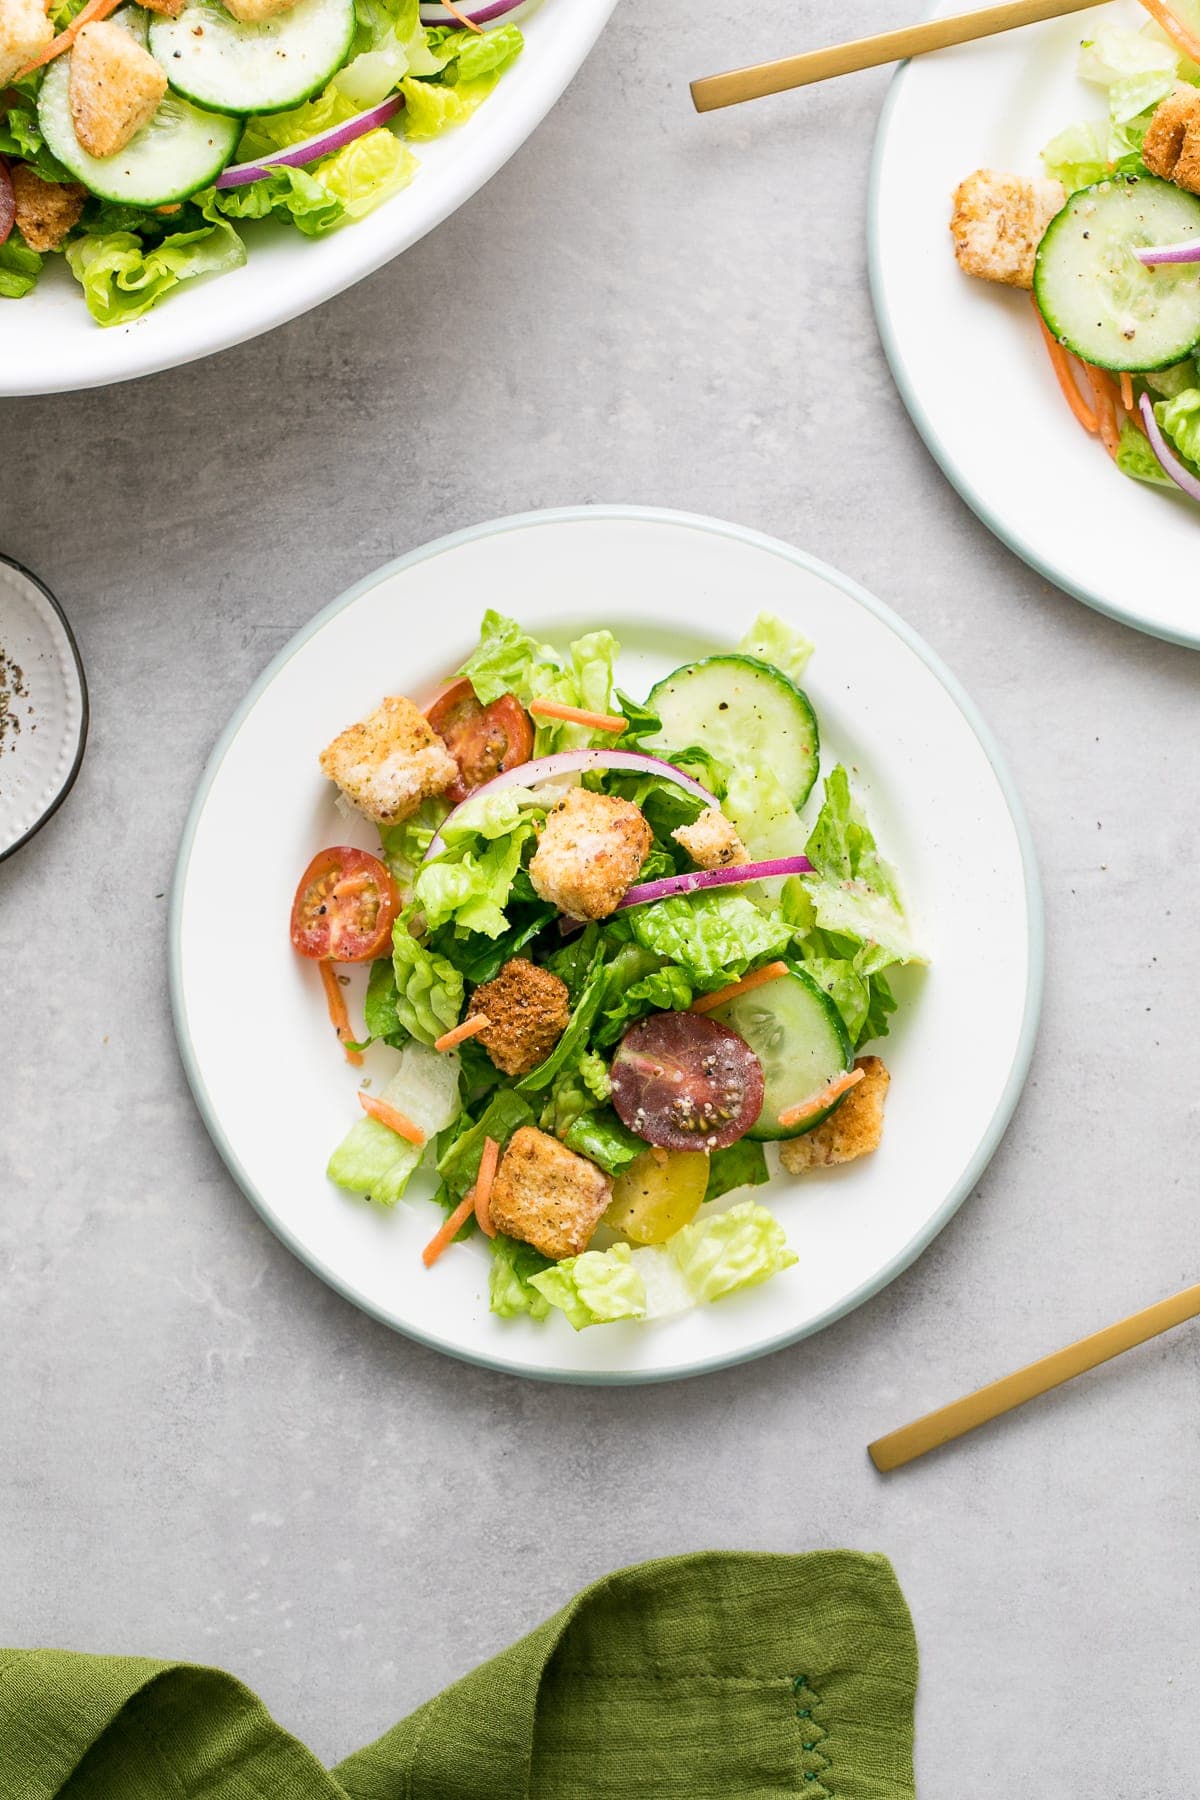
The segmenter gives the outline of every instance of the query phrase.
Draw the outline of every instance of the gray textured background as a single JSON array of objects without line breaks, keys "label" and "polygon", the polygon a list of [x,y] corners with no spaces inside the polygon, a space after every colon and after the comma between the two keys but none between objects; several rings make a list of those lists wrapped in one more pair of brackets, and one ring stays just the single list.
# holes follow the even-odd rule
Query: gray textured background
[{"label": "gray textured background", "polygon": [[[893,390],[874,334],[864,276],[865,178],[882,74],[700,121],[686,102],[688,76],[841,34],[837,0],[735,21],[715,0],[627,0],[592,60],[540,133],[470,205],[391,268],[274,336],[173,374],[77,397],[0,403],[0,546],[48,579],[75,621],[92,680],[93,740],[77,791],[45,832],[0,872],[4,1026],[0,1154],[0,1640],[216,1660],[243,1676],[326,1758],[345,1753],[613,1565],[695,1546],[882,1548],[895,1559],[923,1644],[917,1757],[924,1800],[1018,1792],[1065,1800],[1100,1791],[1181,1800],[1197,1793],[1197,1331],[1187,1329],[886,1483],[866,1463],[867,1439],[959,1391],[1198,1277],[1193,1039],[1200,910],[1194,874],[1199,659],[1118,628],[1051,590],[989,538],[927,459]],[[837,564],[899,609],[962,677],[1004,745],[1028,806],[1046,880],[1050,966],[1040,1051],[1017,1119],[981,1188],[919,1264],[878,1299],[816,1340],[727,1375],[636,1393],[537,1387],[442,1361],[360,1316],[290,1257],[233,1188],[195,1115],[174,1050],[165,986],[165,896],[188,799],[217,731],[262,665],[320,605],[384,560],[443,531],[511,510],[589,500],[630,500],[710,512],[779,534]],[[862,27],[901,22],[905,0],[873,0]]]}]

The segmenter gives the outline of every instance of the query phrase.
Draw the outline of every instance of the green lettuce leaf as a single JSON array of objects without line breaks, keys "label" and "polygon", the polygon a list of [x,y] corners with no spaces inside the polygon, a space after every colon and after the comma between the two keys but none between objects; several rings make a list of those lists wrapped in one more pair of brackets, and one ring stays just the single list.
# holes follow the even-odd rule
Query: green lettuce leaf
[{"label": "green lettuce leaf", "polygon": [[858,941],[865,951],[858,959],[859,972],[866,976],[893,964],[923,961],[909,933],[895,873],[880,855],[862,809],[853,796],[845,768],[839,764],[826,780],[824,803],[805,847],[818,876],[805,878],[804,885],[815,912],[816,921],[823,929]]},{"label": "green lettuce leaf", "polygon": [[1162,429],[1182,457],[1194,465],[1200,465],[1200,388],[1191,388],[1172,399],[1155,403],[1155,414]]},{"label": "green lettuce leaf", "polygon": [[701,1218],[672,1236],[666,1244],[696,1302],[707,1302],[758,1284],[799,1261],[787,1247],[783,1227],[766,1209],[749,1199],[733,1206],[726,1212]]},{"label": "green lettuce leaf", "polygon": [[1110,118],[1120,125],[1155,107],[1172,91],[1180,65],[1180,54],[1161,37],[1147,31],[1130,29],[1104,20],[1097,24],[1091,37],[1082,44],[1077,70],[1081,78],[1107,89]]},{"label": "green lettuce leaf", "polygon": [[686,1010],[694,999],[694,988],[685,970],[674,964],[667,964],[626,987],[615,1004],[604,1011],[602,1022],[594,1035],[596,1043],[602,1047],[616,1044],[634,1021],[653,1011]]},{"label": "green lettuce leaf", "polygon": [[528,910],[520,908],[521,916],[506,932],[494,940],[482,939],[476,934],[459,938],[451,927],[438,932],[435,948],[456,965],[471,986],[478,986],[493,979],[508,961],[521,954],[557,915],[557,909],[547,903]]},{"label": "green lettuce leaf", "polygon": [[491,1243],[492,1262],[489,1280],[490,1310],[501,1317],[510,1318],[526,1314],[535,1320],[545,1319],[551,1309],[551,1302],[531,1284],[532,1277],[552,1268],[553,1264],[533,1247],[498,1233]]},{"label": "green lettuce leaf", "polygon": [[241,219],[258,219],[274,215],[290,219],[305,235],[318,236],[333,228],[345,216],[346,210],[341,200],[311,174],[301,169],[279,164],[266,177],[241,187],[217,191],[213,204],[217,211],[229,217]]},{"label": "green lettuce leaf", "polygon": [[340,203],[346,220],[359,220],[410,183],[418,168],[417,160],[398,137],[384,126],[371,130],[317,164],[314,173],[319,182]]},{"label": "green lettuce leaf", "polygon": [[380,828],[381,856],[396,880],[402,887],[410,884],[447,812],[446,804],[439,799],[424,801],[418,811],[405,820]]},{"label": "green lettuce leaf", "polygon": [[712,1202],[730,1191],[746,1186],[762,1185],[770,1180],[763,1144],[744,1137],[726,1148],[713,1151],[710,1156],[708,1185],[704,1197],[704,1202]]},{"label": "green lettuce leaf", "polygon": [[[548,698],[593,711],[611,712],[613,703],[613,668],[620,646],[609,631],[592,632],[570,644],[565,659],[549,645],[538,643],[512,619],[489,609],[482,620],[479,646],[458,673],[470,680],[480,702],[486,706],[509,691],[526,707],[535,698]],[[552,720],[537,720],[535,747],[536,756],[612,740],[579,726]]]},{"label": "green lettuce leaf", "polygon": [[524,42],[522,34],[517,25],[509,23],[482,33],[462,30],[445,33],[437,47],[440,54],[449,53],[454,62],[453,74],[457,83],[471,83],[487,76],[497,77],[520,55]]},{"label": "green lettuce leaf", "polygon": [[1068,196],[1105,178],[1109,175],[1108,126],[1102,121],[1086,121],[1068,126],[1047,143],[1041,154],[1046,177],[1060,181]]},{"label": "green lettuce leaf", "polygon": [[793,627],[775,615],[767,612],[760,612],[737,646],[739,652],[753,656],[775,667],[798,684],[813,653],[813,645]]},{"label": "green lettuce leaf", "polygon": [[576,1331],[590,1325],[644,1316],[646,1309],[645,1287],[641,1275],[633,1264],[631,1246],[621,1243],[603,1252],[589,1251],[553,1265],[530,1279],[530,1285],[539,1291],[551,1305],[563,1311]]},{"label": "green lettuce leaf", "polygon": [[402,1048],[410,1036],[399,1023],[398,1006],[398,993],[393,960],[385,956],[373,962],[369,975],[364,1004],[364,1017],[369,1039],[383,1041],[396,1048]]},{"label": "green lettuce leaf", "polygon": [[804,847],[804,829],[790,797],[775,771],[767,766],[740,765],[727,772],[723,810],[734,825],[754,860],[798,855]]},{"label": "green lettuce leaf", "polygon": [[431,930],[453,920],[458,933],[477,933],[495,941],[511,929],[506,909],[514,880],[521,866],[523,847],[533,839],[535,829],[533,812],[520,813],[514,802],[515,822],[504,830],[498,823],[493,833],[485,814],[489,810],[501,813],[510,799],[507,793],[481,804],[478,831],[457,831],[442,855],[423,864],[414,882],[414,896]]},{"label": "green lettuce leaf", "polygon": [[1144,372],[1142,379],[1151,390],[1165,398],[1174,399],[1188,389],[1200,385],[1200,378],[1195,360],[1190,356],[1179,363],[1164,369]]},{"label": "green lettuce leaf", "polygon": [[313,99],[298,107],[283,112],[255,115],[248,119],[238,146],[236,160],[241,162],[258,160],[272,152],[298,144],[356,116],[363,109],[335,86],[330,86]]},{"label": "green lettuce leaf", "polygon": [[1118,468],[1129,477],[1154,485],[1175,489],[1176,485],[1158,460],[1144,434],[1127,420],[1122,424],[1115,461]]},{"label": "green lettuce leaf", "polygon": [[646,1150],[646,1143],[627,1129],[614,1111],[605,1109],[582,1113],[564,1134],[563,1141],[567,1147],[595,1163],[612,1177],[618,1175]]},{"label": "green lettuce leaf", "polygon": [[464,999],[464,986],[462,974],[445,958],[433,952],[409,931],[409,916],[406,912],[396,920],[393,930],[393,965],[396,987],[396,1014],[401,1027],[420,1042],[430,1045],[459,1021]]},{"label": "green lettuce leaf", "polygon": [[563,1070],[571,1066],[586,1048],[591,1030],[605,992],[604,946],[597,944],[590,971],[574,1007],[566,1029],[546,1059],[516,1084],[521,1094],[530,1094],[545,1090]]},{"label": "green lettuce leaf", "polygon": [[870,985],[851,959],[818,956],[806,957],[803,962],[804,971],[830,995],[842,1018],[852,1042],[856,1042],[868,1016],[871,999]]},{"label": "green lettuce leaf", "polygon": [[630,920],[633,937],[639,945],[678,965],[697,987],[714,988],[741,977],[753,962],[778,955],[791,944],[792,930],[782,918],[768,916],[742,894],[725,889],[709,889],[631,909]]},{"label": "green lettuce leaf", "polygon": [[436,81],[405,77],[398,83],[405,100],[403,116],[405,134],[411,141],[430,141],[448,129],[465,122],[491,93],[499,77],[491,75],[474,82],[461,82],[452,86]]},{"label": "green lettuce leaf", "polygon": [[18,299],[26,296],[36,285],[44,264],[44,256],[29,249],[15,232],[0,247],[0,298]]},{"label": "green lettuce leaf", "polygon": [[503,1151],[516,1129],[534,1123],[532,1110],[519,1094],[509,1088],[495,1094],[478,1120],[472,1124],[464,1119],[463,1128],[441,1152],[436,1167],[449,1193],[461,1201],[477,1178],[486,1138],[492,1137]]},{"label": "green lettuce leaf", "polygon": [[[424,1153],[424,1147],[414,1146],[371,1117],[358,1120],[331,1156],[327,1168],[328,1178],[349,1192],[367,1195],[378,1204],[393,1205],[401,1198]],[[460,1112],[458,1058],[453,1054],[439,1054],[420,1044],[409,1043],[402,1052],[398,1070],[381,1091],[379,1097],[402,1112],[432,1138],[453,1124]]]},{"label": "green lettuce leaf", "polygon": [[133,232],[90,233],[67,243],[65,254],[72,273],[82,286],[89,311],[101,326],[119,326],[143,315],[179,283],[204,274],[224,272],[245,263],[246,251],[232,224],[215,213],[206,215],[206,223],[197,229],[171,233],[151,247]]}]

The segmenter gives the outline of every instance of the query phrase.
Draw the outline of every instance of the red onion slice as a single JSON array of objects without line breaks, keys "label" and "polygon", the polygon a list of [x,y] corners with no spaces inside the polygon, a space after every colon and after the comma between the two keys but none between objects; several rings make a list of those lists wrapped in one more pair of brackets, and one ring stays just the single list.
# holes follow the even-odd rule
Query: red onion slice
[{"label": "red onion slice", "polygon": [[1135,253],[1139,261],[1148,266],[1189,264],[1200,262],[1200,234],[1193,238],[1177,244],[1165,246],[1152,246],[1140,248]]},{"label": "red onion slice", "polygon": [[1140,408],[1151,446],[1159,463],[1180,489],[1196,501],[1200,501],[1200,481],[1175,455],[1160,427],[1148,395],[1142,394]]},{"label": "red onion slice", "polygon": [[648,903],[702,889],[741,884],[757,880],[814,873],[813,865],[806,856],[797,855],[708,870],[691,871],[637,885],[629,889],[616,910]]},{"label": "red onion slice", "polygon": [[303,142],[269,154],[256,161],[228,166],[217,178],[215,185],[218,189],[239,187],[268,176],[273,168],[280,165],[298,167],[333,153],[390,119],[403,105],[403,95],[392,95],[377,105]]},{"label": "red onion slice", "polygon": [[480,786],[450,813],[431,842],[423,860],[428,861],[445,851],[444,830],[463,808],[484,797],[515,787],[532,787],[565,774],[614,769],[655,775],[680,786],[710,807],[719,807],[717,799],[698,782],[670,763],[642,753],[604,748],[590,748],[556,753],[519,764]]},{"label": "red onion slice", "polygon": [[[489,3],[469,11],[464,7],[459,9],[473,24],[484,25],[500,18],[526,4],[528,0],[489,0]],[[422,24],[429,26],[456,26],[459,22],[439,5],[422,3],[419,10]]]},{"label": "red onion slice", "polygon": [[0,245],[4,244],[12,229],[15,218],[15,198],[11,180],[6,163],[0,158]]}]

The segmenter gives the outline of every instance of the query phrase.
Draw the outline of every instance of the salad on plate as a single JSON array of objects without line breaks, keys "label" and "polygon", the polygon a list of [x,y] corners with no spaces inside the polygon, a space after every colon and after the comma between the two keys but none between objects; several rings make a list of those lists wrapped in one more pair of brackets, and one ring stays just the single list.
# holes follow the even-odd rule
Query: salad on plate
[{"label": "salad on plate", "polygon": [[1107,99],[1105,113],[1067,125],[1043,148],[1041,174],[1035,177],[981,167],[956,190],[951,228],[959,264],[972,276],[1031,291],[1052,368],[1072,412],[1086,430],[1100,439],[1122,474],[1200,501],[1200,7],[1195,0],[1141,0],[1152,16],[1139,29],[1103,18],[1081,45],[1077,72]]},{"label": "salad on plate", "polygon": [[[889,1070],[867,1047],[886,1036],[896,1004],[888,972],[920,960],[894,871],[881,855],[845,765],[820,776],[819,720],[800,684],[812,647],[783,620],[761,614],[735,650],[683,664],[638,701],[615,686],[619,644],[602,628],[557,649],[489,610],[477,646],[445,690],[421,703],[393,693],[319,755],[342,812],[378,828],[373,851],[333,844],[317,852],[297,884],[290,925],[294,950],[317,965],[344,1056],[357,1064],[372,1041],[394,1053],[385,1080],[362,1079],[358,1116],[329,1156],[329,1180],[383,1209],[400,1202],[418,1167],[435,1170],[441,1217],[423,1253],[429,1269],[461,1238],[481,1233],[490,1244],[490,1310],[539,1322],[559,1311],[575,1326],[663,1317],[761,1283],[797,1261],[778,1219],[753,1193],[770,1179],[773,1154],[792,1175],[811,1174],[874,1152],[882,1136]],[[370,964],[361,1026],[350,1020],[343,964]]]},{"label": "salad on plate", "polygon": [[411,182],[419,167],[418,146],[469,119],[523,49],[522,32],[510,15],[528,0],[493,0],[466,13],[454,4],[421,5],[418,0],[47,0],[0,0],[0,298],[22,299],[33,291],[50,255],[62,254],[97,324],[122,326],[144,314],[182,282],[244,264],[246,225],[269,219],[314,238],[360,219]]}]

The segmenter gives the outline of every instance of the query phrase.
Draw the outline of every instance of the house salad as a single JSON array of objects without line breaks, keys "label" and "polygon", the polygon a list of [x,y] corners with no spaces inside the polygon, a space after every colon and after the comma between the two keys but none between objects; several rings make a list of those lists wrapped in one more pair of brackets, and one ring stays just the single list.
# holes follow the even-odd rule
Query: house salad
[{"label": "house salad", "polygon": [[[893,871],[882,858],[844,766],[831,768],[804,824],[800,814],[819,780],[819,723],[800,683],[811,647],[783,621],[762,614],[735,651],[682,665],[637,702],[614,687],[617,640],[599,629],[556,651],[496,612],[485,614],[478,647],[431,706],[393,695],[321,752],[321,769],[339,788],[339,803],[378,826],[377,853],[337,845],[319,851],[299,880],[290,924],[294,948],[319,966],[333,1022],[352,1063],[374,1039],[398,1053],[386,1085],[359,1090],[362,1113],[330,1155],[327,1174],[338,1187],[388,1208],[400,1200],[418,1166],[435,1167],[443,1219],[423,1254],[430,1268],[465,1233],[490,1239],[492,1312],[541,1320],[560,1309],[573,1326],[660,1316],[758,1284],[796,1262],[777,1219],[751,1193],[769,1180],[768,1147],[797,1175],[868,1154],[880,1143],[889,1071],[863,1047],[885,1036],[896,1004],[887,974],[918,957]],[[370,961],[363,1029],[352,1025],[337,964]]]},{"label": "house salad", "polygon": [[396,0],[48,0],[0,0],[0,298],[21,299],[34,290],[49,254],[62,252],[94,319],[103,326],[129,323],[184,281],[245,263],[244,224],[270,218],[313,238],[359,219],[411,182],[419,166],[414,147],[469,119],[523,49],[522,32],[509,16],[524,0],[494,0],[471,8]]},{"label": "house salad", "polygon": [[1107,99],[1105,114],[1068,125],[1044,148],[1039,178],[980,168],[959,185],[951,226],[959,263],[971,275],[1031,290],[1049,358],[1064,397],[1081,426],[1100,439],[1124,475],[1200,500],[1200,377],[1196,357],[1200,339],[1200,0],[1141,0],[1152,16],[1139,30],[1103,18],[1081,45],[1078,74]]}]

